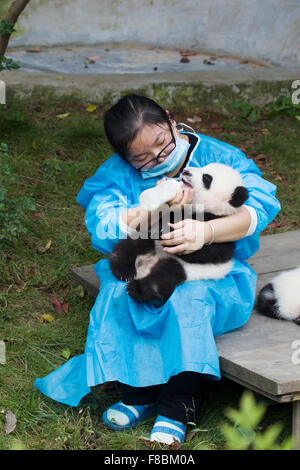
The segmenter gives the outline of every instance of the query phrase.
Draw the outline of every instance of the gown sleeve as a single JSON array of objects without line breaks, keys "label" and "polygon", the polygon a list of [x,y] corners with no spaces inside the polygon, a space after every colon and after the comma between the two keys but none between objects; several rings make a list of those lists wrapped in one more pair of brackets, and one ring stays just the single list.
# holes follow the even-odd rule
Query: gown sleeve
[{"label": "gown sleeve", "polygon": [[120,228],[120,217],[122,212],[127,209],[140,206],[134,203],[131,188],[132,181],[131,168],[121,160],[118,156],[114,155],[104,162],[92,177],[88,178],[79,192],[76,200],[85,210],[85,223],[88,231],[91,237],[92,247],[96,250],[104,254],[110,253],[113,249],[116,243],[122,238],[126,238],[127,234],[122,225]]}]

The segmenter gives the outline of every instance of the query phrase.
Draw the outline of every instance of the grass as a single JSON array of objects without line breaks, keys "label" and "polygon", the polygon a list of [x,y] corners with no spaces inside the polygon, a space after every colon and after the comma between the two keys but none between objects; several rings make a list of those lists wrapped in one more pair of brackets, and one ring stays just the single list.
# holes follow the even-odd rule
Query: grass
[{"label": "grass", "polygon": [[[84,212],[74,199],[86,178],[92,175],[111,152],[104,135],[102,118],[105,108],[99,105],[93,113],[86,112],[87,103],[79,102],[73,97],[49,101],[41,99],[33,101],[20,100],[8,95],[7,105],[0,108],[0,140],[8,144],[13,168],[18,179],[9,186],[10,194],[31,196],[35,199],[37,211],[25,221],[28,231],[13,244],[1,248],[0,259],[0,338],[6,341],[7,363],[0,366],[0,449],[9,449],[17,445],[27,449],[148,449],[148,444],[139,438],[148,436],[154,421],[154,416],[127,432],[118,433],[107,430],[101,423],[100,417],[105,408],[120,398],[120,390],[117,383],[94,387],[76,409],[52,401],[33,388],[34,379],[48,374],[66,361],[63,352],[67,347],[72,357],[83,352],[89,320],[89,314],[95,299],[82,293],[70,279],[70,271],[73,267],[97,262],[102,255],[91,248],[90,238],[84,226]],[[299,177],[297,173],[300,157],[299,141],[300,133],[300,122],[287,116],[279,116],[271,120],[250,123],[234,111],[230,117],[199,109],[196,114],[203,119],[195,124],[187,121],[188,113],[173,111],[174,117],[193,126],[199,131],[242,148],[248,156],[254,158],[266,178],[275,183],[283,208],[275,220],[276,226],[268,227],[265,233],[275,233],[299,228]],[[208,394],[208,398],[196,422],[199,431],[183,445],[183,449],[200,449],[203,445],[212,449],[223,449],[224,439],[218,427],[224,417],[223,410],[229,406],[236,406],[243,389],[223,379]],[[291,432],[291,405],[273,405],[263,421],[262,427],[279,420],[284,423],[285,436]],[[10,409],[17,417],[17,426],[13,433],[6,435],[4,430],[5,414]],[[68,311],[61,313],[54,311],[52,297],[68,304]],[[51,314],[54,321],[41,323],[40,319],[43,314]],[[36,248],[46,246],[50,240],[52,245],[42,254]],[[56,116],[69,113],[63,120]]]}]

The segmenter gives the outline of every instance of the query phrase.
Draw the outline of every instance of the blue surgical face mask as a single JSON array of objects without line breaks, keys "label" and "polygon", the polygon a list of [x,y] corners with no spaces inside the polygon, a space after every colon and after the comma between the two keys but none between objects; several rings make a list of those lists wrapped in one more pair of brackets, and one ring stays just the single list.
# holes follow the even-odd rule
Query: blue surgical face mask
[{"label": "blue surgical face mask", "polygon": [[152,168],[147,171],[141,171],[140,173],[143,179],[145,179],[165,174],[175,169],[176,167],[184,157],[188,150],[191,145],[183,139],[179,137],[176,140],[176,146],[174,150],[170,154],[162,163],[156,165]]}]

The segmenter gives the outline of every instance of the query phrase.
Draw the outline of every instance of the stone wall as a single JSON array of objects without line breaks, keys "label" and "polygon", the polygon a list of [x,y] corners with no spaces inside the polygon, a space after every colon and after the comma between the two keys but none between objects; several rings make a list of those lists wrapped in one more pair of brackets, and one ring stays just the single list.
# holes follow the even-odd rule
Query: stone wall
[{"label": "stone wall", "polygon": [[[17,23],[18,31],[12,38],[10,46],[38,45],[45,46],[69,44],[79,44],[88,45],[110,43],[130,43],[145,44],[164,48],[201,50],[205,52],[232,55],[247,59],[266,61],[278,65],[300,65],[300,0],[100,0],[31,0]],[[2,19],[11,0],[1,0],[0,17]]]}]

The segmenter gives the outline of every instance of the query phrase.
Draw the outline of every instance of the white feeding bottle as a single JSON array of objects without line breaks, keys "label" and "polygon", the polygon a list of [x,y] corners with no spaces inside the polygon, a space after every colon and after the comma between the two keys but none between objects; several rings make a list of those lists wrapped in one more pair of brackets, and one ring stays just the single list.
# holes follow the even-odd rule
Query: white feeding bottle
[{"label": "white feeding bottle", "polygon": [[162,204],[166,203],[174,198],[180,187],[181,183],[175,179],[168,179],[153,187],[148,189],[142,192],[139,198],[140,205],[145,209],[149,211],[157,210]]}]

